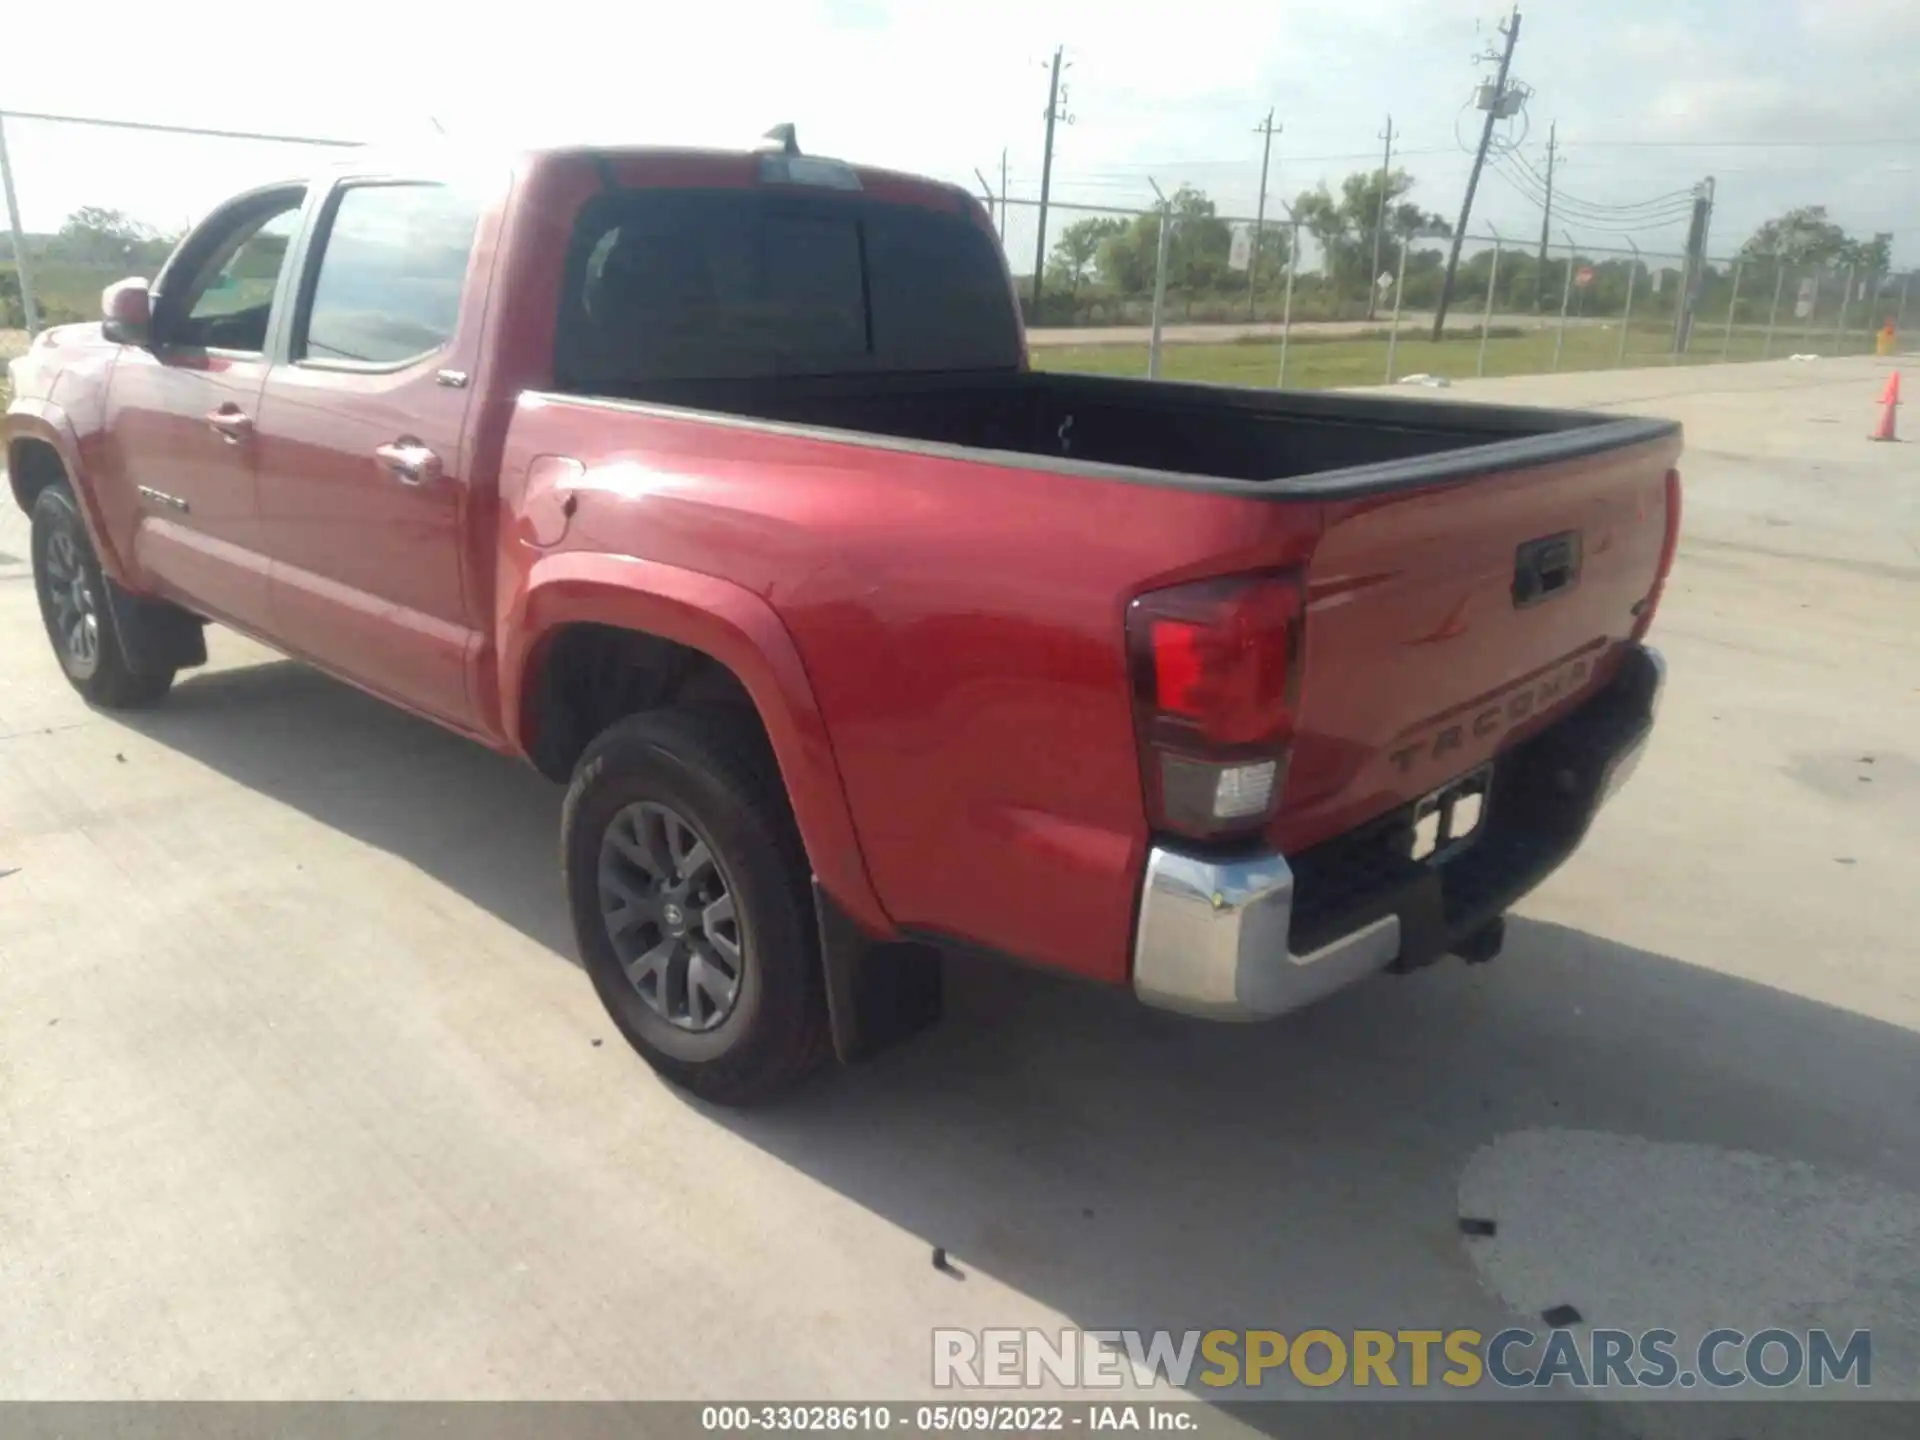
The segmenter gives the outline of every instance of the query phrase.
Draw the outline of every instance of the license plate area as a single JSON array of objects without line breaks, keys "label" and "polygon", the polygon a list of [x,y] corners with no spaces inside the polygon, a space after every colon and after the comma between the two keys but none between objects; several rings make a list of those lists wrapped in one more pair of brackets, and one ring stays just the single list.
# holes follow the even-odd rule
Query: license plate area
[{"label": "license plate area", "polygon": [[1474,840],[1486,827],[1491,794],[1492,767],[1491,763],[1441,786],[1415,802],[1409,833],[1409,858],[1425,864],[1438,864]]}]

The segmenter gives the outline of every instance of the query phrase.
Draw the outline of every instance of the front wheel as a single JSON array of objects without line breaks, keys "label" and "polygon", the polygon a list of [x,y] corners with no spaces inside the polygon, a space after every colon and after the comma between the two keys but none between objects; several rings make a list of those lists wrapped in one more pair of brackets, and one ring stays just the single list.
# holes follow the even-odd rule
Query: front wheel
[{"label": "front wheel", "polygon": [[131,665],[110,611],[108,586],[70,490],[63,482],[47,486],[36,498],[31,514],[31,555],[35,588],[45,628],[67,680],[88,703],[105,708],[138,708],[156,703],[168,692],[175,678],[175,669],[137,670]]},{"label": "front wheel", "polygon": [[788,1088],[825,1055],[829,1033],[805,859],[771,760],[756,733],[711,715],[665,711],[638,715],[616,723],[591,744],[576,768],[563,811],[563,847],[567,889],[578,948],[602,1002],[628,1042],[663,1075],[706,1099],[729,1105],[755,1104]]}]

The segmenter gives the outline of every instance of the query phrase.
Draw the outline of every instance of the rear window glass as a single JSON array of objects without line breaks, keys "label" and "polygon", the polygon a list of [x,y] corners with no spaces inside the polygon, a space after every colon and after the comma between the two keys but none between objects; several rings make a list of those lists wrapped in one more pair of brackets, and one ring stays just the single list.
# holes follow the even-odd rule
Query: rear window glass
[{"label": "rear window glass", "polygon": [[639,190],[604,194],[585,205],[575,226],[559,314],[556,373],[563,387],[619,394],[644,389],[648,382],[870,372],[927,372],[1005,368],[1018,364],[1019,343],[1012,302],[993,240],[962,215],[844,195],[817,196],[759,191]]}]

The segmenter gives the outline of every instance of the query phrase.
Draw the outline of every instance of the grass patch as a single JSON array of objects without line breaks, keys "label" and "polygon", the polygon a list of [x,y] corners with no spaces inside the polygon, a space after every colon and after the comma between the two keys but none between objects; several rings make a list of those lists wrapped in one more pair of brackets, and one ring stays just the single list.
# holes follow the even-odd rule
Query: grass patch
[{"label": "grass patch", "polygon": [[[1288,388],[1315,389],[1385,384],[1389,341],[1382,337],[1295,337],[1288,346],[1286,381]],[[1279,373],[1280,342],[1261,338],[1207,343],[1166,343],[1162,350],[1161,378],[1257,387],[1274,387]],[[1557,369],[1567,372],[1668,365],[1671,328],[1663,325],[1633,328],[1622,359],[1620,328],[1570,327],[1566,332]],[[1452,336],[1436,345],[1422,332],[1405,330],[1395,348],[1395,378],[1422,372],[1454,379],[1474,378],[1478,370],[1479,336]],[[1037,369],[1144,377],[1147,367],[1146,345],[1034,346],[1031,359]],[[1548,373],[1555,369],[1555,332],[1495,328],[1486,341],[1485,373],[1488,377]],[[1723,358],[1721,332],[1708,327],[1696,330],[1691,353],[1679,359],[1682,364],[1718,363]],[[1825,355],[1835,353],[1831,332],[1806,343],[1799,334],[1776,334],[1771,355],[1778,359],[1802,349]],[[1736,329],[1724,356],[1729,361],[1761,360],[1765,335]],[[1851,333],[1843,338],[1842,354],[1871,354],[1871,337]]]}]

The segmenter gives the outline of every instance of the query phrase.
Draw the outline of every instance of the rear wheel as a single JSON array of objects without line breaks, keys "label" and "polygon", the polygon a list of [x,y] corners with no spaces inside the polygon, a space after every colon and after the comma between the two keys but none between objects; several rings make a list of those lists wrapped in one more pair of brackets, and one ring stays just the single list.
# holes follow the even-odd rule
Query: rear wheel
[{"label": "rear wheel", "polygon": [[134,708],[154,704],[168,692],[176,673],[172,668],[149,671],[136,670],[129,661],[110,611],[108,582],[101,569],[70,489],[62,482],[43,488],[32,507],[31,555],[36,592],[47,634],[69,683],[88,703],[107,708]]},{"label": "rear wheel", "polygon": [[774,768],[757,733],[725,716],[666,711],[636,715],[613,725],[588,747],[576,769],[564,808],[563,844],[568,894],[579,949],[598,993],[625,1038],[663,1075],[705,1098],[734,1106],[763,1101],[791,1086],[826,1053],[828,1028],[805,859]]}]

